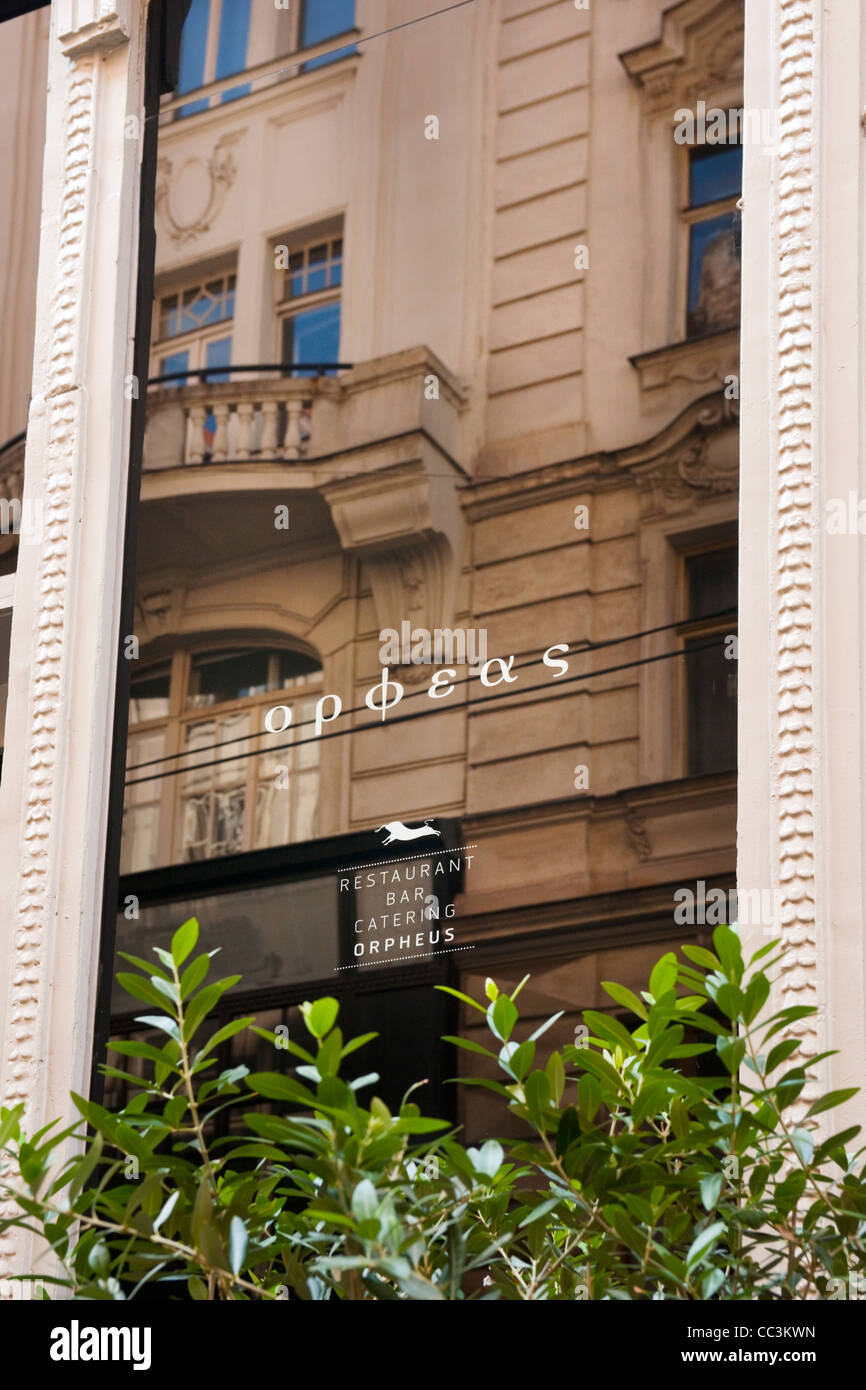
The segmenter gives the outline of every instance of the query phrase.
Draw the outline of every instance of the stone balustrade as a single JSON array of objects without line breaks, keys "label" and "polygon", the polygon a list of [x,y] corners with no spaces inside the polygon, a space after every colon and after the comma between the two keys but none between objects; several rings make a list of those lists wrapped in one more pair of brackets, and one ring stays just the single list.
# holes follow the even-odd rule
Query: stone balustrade
[{"label": "stone balustrade", "polygon": [[333,380],[240,378],[235,381],[160,388],[150,391],[144,455],[144,470],[245,461],[290,461],[305,458],[310,447],[315,400],[333,384]]}]

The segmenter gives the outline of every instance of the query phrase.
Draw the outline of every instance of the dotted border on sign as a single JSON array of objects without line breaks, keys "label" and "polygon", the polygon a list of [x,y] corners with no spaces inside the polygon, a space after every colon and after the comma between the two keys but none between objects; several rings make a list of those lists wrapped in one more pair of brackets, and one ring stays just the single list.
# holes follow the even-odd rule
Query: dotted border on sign
[{"label": "dotted border on sign", "polygon": [[454,948],[447,948],[438,951],[405,957],[400,957],[393,961],[385,962],[381,959],[374,961],[364,962],[343,966],[334,967],[334,972],[352,969],[364,968],[368,966],[390,963],[401,964],[408,960],[417,959],[429,960],[433,957],[443,954],[475,949],[475,944]]},{"label": "dotted border on sign", "polygon": [[412,861],[413,859],[426,858],[436,854],[454,854],[463,851],[476,848],[477,844],[472,844],[460,846],[449,849],[433,850],[386,861],[378,861],[355,866],[340,868],[335,872],[342,873],[350,873],[362,870],[373,871],[386,865]]}]

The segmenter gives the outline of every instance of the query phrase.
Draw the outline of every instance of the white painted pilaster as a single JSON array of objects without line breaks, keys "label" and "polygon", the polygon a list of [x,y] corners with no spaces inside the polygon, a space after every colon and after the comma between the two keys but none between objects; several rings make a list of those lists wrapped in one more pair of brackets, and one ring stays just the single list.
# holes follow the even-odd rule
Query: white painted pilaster
[{"label": "white painted pilaster", "polygon": [[[780,933],[785,947],[778,1002],[817,1005],[818,1017],[796,1026],[806,1057],[836,1047],[840,1054],[822,1066],[822,1081],[833,1088],[866,1081],[866,1020],[864,1016],[864,583],[865,537],[828,535],[825,522],[827,500],[853,492],[862,499],[864,378],[862,323],[864,258],[862,106],[864,39],[862,0],[747,0],[745,106],[776,111],[779,137],[773,152],[749,143],[744,154],[743,337],[741,390],[739,887],[781,889],[785,902]],[[862,1095],[848,1107],[852,1118],[866,1117]],[[760,928],[751,928],[755,946],[763,943]]]},{"label": "white painted pilaster", "polygon": [[[2,1020],[2,1103],[26,1102],[30,1130],[71,1113],[69,1090],[88,1090],[96,982],[129,448],[130,404],[123,385],[132,368],[143,115],[146,0],[53,0],[51,20],[35,357],[25,465],[25,501],[42,508],[42,541],[20,547],[12,630],[5,756],[0,794],[0,1013]],[[26,1270],[32,1257],[28,1242],[5,1241],[0,1249],[0,1273]]]}]

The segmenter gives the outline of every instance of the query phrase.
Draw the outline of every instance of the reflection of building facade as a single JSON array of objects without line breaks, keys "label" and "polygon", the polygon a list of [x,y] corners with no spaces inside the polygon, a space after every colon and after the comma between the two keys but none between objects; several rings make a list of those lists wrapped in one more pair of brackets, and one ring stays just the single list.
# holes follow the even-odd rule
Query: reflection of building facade
[{"label": "reflection of building facade", "polygon": [[[737,466],[740,146],[675,143],[674,112],[700,98],[724,108],[742,105],[742,6],[723,0],[593,6],[514,0],[439,13],[425,0],[410,5],[416,24],[394,29],[384,0],[292,6],[193,0],[185,30],[178,89],[162,106],[156,200],[157,264],[144,468],[118,943],[142,954],[193,909],[247,983],[260,1017],[292,1024],[299,1002],[318,989],[340,994],[357,1028],[377,1027],[405,1082],[429,1073],[431,1038],[454,1027],[434,979],[476,993],[486,974],[509,986],[531,971],[524,997],[531,1015],[565,1010],[549,1041],[569,1041],[580,1007],[606,1005],[601,979],[640,984],[660,950],[699,930],[673,924],[673,891],[701,880],[732,887],[735,866]],[[443,838],[416,848],[445,871],[437,906],[455,905],[449,950],[444,918],[387,926],[369,935],[400,942],[387,962],[358,964],[356,925],[401,907],[339,888],[340,871],[398,859],[374,827],[429,820]],[[381,678],[381,632],[484,629],[489,657],[513,658],[518,681],[488,688],[465,666],[449,698],[430,700],[433,665],[402,665],[389,672],[406,693],[384,720],[364,699]],[[338,695],[342,712],[313,737],[317,701]],[[567,677],[540,657],[557,643],[569,646]],[[486,1125],[479,1091],[463,1117],[474,1133]],[[264,718],[277,705],[285,714],[270,733]]]}]

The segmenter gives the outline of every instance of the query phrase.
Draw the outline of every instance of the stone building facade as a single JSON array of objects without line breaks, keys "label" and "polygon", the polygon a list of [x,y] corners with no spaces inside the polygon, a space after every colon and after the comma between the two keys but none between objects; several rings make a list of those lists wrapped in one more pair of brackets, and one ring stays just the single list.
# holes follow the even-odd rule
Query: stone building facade
[{"label": "stone building facade", "polygon": [[[178,88],[161,102],[156,180],[156,274],[140,529],[119,937],[147,945],[192,902],[216,935],[248,941],[240,954],[272,1019],[337,970],[349,996],[366,965],[382,987],[368,1009],[394,1008],[393,1050],[403,1049],[400,991],[428,988],[429,969],[472,993],[489,973],[506,985],[531,972],[524,998],[532,1016],[564,1011],[550,1041],[571,1038],[580,1007],[605,1005],[602,978],[640,985],[654,957],[702,929],[673,919],[676,889],[734,885],[739,296],[737,231],[741,144],[677,140],[679,108],[742,106],[743,8],[726,0],[596,5],[484,0],[444,12],[430,0],[395,7],[378,0],[303,10],[293,19],[256,0],[236,10],[193,2],[184,32]],[[440,826],[450,846],[466,847],[450,895],[454,931],[434,948],[387,925],[370,940],[400,932],[386,968],[342,945],[305,962],[282,950],[251,874],[285,905],[323,859],[297,847],[328,843],[339,858],[377,864],[385,853],[370,832],[391,821]],[[462,633],[515,666],[485,685],[476,666],[458,660],[446,698],[427,694],[437,663],[404,659],[390,668],[404,699],[383,717],[364,697],[381,679],[385,633]],[[328,694],[343,704],[322,738],[264,733],[267,711],[278,704],[304,727]],[[49,41],[44,11],[13,25],[37,66]],[[291,932],[337,931],[335,910],[314,895]],[[462,1117],[472,1130],[485,1125],[478,1105]],[[431,1039],[413,1041],[420,1062]]]}]

